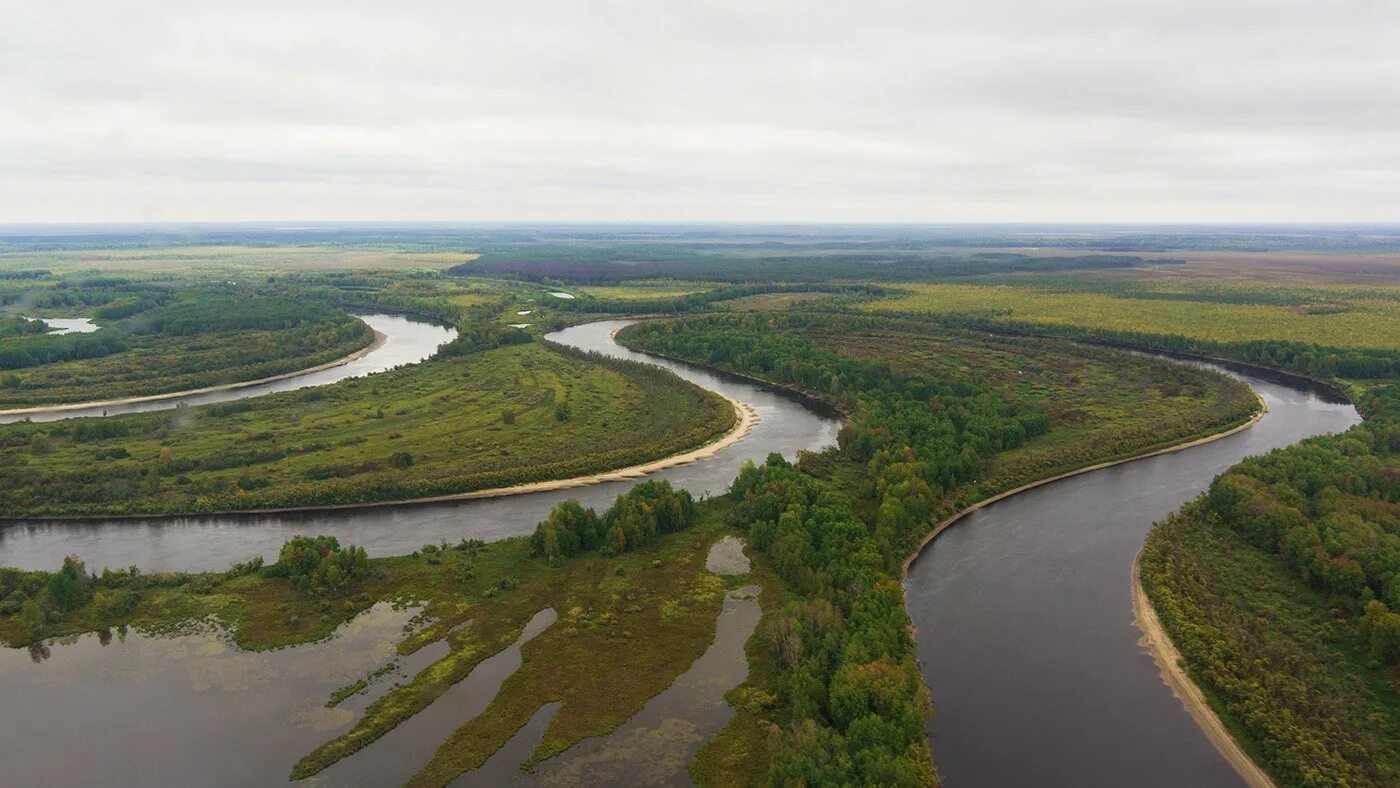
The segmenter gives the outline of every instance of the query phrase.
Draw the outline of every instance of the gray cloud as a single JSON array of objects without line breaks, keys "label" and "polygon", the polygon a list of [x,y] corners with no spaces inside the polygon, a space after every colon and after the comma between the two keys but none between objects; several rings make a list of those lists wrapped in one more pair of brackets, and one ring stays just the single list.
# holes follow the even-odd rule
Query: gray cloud
[{"label": "gray cloud", "polygon": [[1320,2],[1225,0],[926,3],[666,2],[286,3],[50,2],[7,9],[0,37],[0,221],[274,219],[515,219],[961,221],[1395,220],[1400,211],[1400,14],[1391,0]]}]

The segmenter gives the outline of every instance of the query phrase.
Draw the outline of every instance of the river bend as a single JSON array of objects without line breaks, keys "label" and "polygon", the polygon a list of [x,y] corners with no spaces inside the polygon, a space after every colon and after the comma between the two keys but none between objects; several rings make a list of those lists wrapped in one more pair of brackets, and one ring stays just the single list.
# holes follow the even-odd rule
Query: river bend
[{"label": "river bend", "polygon": [[[84,521],[38,520],[0,525],[0,566],[53,570],[70,554],[77,554],[92,568],[137,566],[147,571],[217,571],[258,554],[273,561],[282,543],[296,535],[333,534],[343,543],[359,545],[375,556],[411,553],[426,543],[474,538],[490,541],[529,534],[557,502],[571,497],[601,511],[643,478],[663,478],[699,497],[723,493],[746,460],[761,462],[772,451],[793,458],[799,450],[818,450],[834,444],[839,424],[835,419],[815,413],[784,394],[759,385],[720,376],[693,366],[632,352],[615,343],[612,333],[632,320],[590,322],[551,334],[546,338],[562,344],[665,367],[685,379],[751,406],[759,419],[749,434],[711,457],[632,479],[553,491],[452,502],[270,515],[225,515]],[[442,339],[417,327],[428,325],[394,317],[400,323],[375,325],[390,336],[384,347],[403,347],[402,358],[430,355]],[[268,385],[295,384],[310,385],[300,378]],[[345,376],[344,367],[326,371]],[[248,389],[219,393],[233,396]]]},{"label": "river bend", "polygon": [[1214,477],[1244,458],[1316,435],[1341,431],[1360,421],[1354,408],[1256,377],[1241,376],[1266,402],[1269,410],[1255,426],[1214,442],[1065,479],[1021,493],[971,513],[938,537],[911,566],[905,585],[910,616],[917,629],[917,651],[935,702],[935,716],[928,727],[936,763],[948,786],[1235,786],[1243,783],[1161,679],[1152,657],[1136,644],[1141,635],[1133,622],[1130,569],[1150,527],[1202,492]]}]

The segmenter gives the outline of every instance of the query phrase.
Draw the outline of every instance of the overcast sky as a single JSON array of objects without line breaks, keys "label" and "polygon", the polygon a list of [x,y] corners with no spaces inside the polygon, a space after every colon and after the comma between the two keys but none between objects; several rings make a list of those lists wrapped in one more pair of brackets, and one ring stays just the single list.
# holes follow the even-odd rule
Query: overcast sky
[{"label": "overcast sky", "polygon": [[0,0],[0,222],[165,220],[510,219],[896,221],[1331,221],[1400,219],[1400,3],[1396,0],[965,0],[961,2],[681,2],[666,0],[635,2],[264,2]]}]

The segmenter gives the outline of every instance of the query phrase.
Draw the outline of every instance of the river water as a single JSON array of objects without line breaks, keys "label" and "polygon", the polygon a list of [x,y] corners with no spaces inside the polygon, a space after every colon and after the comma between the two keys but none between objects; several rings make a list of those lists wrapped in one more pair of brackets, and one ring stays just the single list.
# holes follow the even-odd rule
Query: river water
[{"label": "river water", "polygon": [[[69,554],[78,554],[91,568],[137,566],[147,571],[220,570],[258,554],[273,561],[282,543],[296,534],[326,534],[365,548],[372,555],[407,554],[427,543],[475,538],[489,541],[529,534],[556,502],[571,497],[602,511],[640,478],[526,495],[442,503],[283,515],[239,515],[84,522],[62,521],[30,521],[0,525],[0,566],[52,570]],[[839,425],[835,419],[812,412],[786,396],[751,383],[727,379],[688,365],[652,358],[626,350],[612,339],[612,332],[631,321],[602,321],[564,329],[547,337],[562,344],[658,364],[699,385],[750,405],[759,417],[750,434],[710,458],[656,472],[644,478],[663,478],[697,496],[722,494],[746,460],[762,461],[771,451],[793,458],[799,449],[818,450],[834,443]],[[443,339],[442,329],[397,317],[370,323],[390,335],[387,345],[401,361],[429,355]],[[300,378],[269,385],[296,387],[307,384]],[[344,377],[355,372],[347,366],[325,371]],[[228,399],[249,390],[219,392]]]},{"label": "river water", "polygon": [[[1024,493],[972,514],[935,541],[913,565],[906,585],[919,653],[938,709],[929,731],[940,770],[950,785],[1182,786],[1237,785],[1238,779],[1162,682],[1131,621],[1130,566],[1152,522],[1165,516],[1202,491],[1213,477],[1242,458],[1314,435],[1342,430],[1359,421],[1353,409],[1277,383],[1245,377],[1268,403],[1269,413],[1253,428],[1215,443],[1074,477]],[[150,570],[219,569],[257,553],[269,557],[293,534],[327,533],[381,555],[408,552],[426,542],[467,537],[495,539],[528,533],[556,501],[571,496],[600,509],[635,481],[505,498],[296,516],[208,517],[86,523],[47,522],[0,526],[0,565],[53,569],[69,552],[81,555],[92,567],[137,565]],[[688,366],[634,354],[615,344],[610,335],[627,321],[608,321],[569,328],[550,336],[555,342],[664,365],[689,380],[752,405],[761,419],[751,435],[712,458],[655,474],[700,495],[720,493],[745,460],[830,445],[838,423],[763,387],[726,379]],[[507,748],[527,750],[553,712],[545,708]],[[30,658],[10,651],[0,669],[0,690]],[[94,636],[83,636],[78,648],[54,649],[58,653],[96,654]],[[497,781],[510,773],[509,765],[494,764]]]},{"label": "river water", "polygon": [[[434,353],[438,347],[455,337],[456,330],[396,315],[371,314],[358,316],[386,339],[381,344],[356,360],[334,367],[266,383],[194,395],[143,402],[53,411],[44,413],[0,415],[0,424],[29,420],[39,422],[85,417],[95,417],[161,410],[230,401],[327,384],[423,361]],[[46,320],[51,324],[62,322],[89,322]]]},{"label": "river water", "polygon": [[1136,644],[1140,635],[1132,620],[1130,568],[1153,522],[1164,518],[1206,489],[1211,479],[1240,460],[1318,434],[1342,431],[1360,421],[1353,407],[1246,375],[1245,381],[1263,396],[1270,410],[1254,427],[1219,441],[1066,479],[1013,496],[969,515],[935,540],[911,567],[906,584],[908,608],[917,630],[917,648],[935,703],[935,716],[928,728],[936,761],[948,786],[1236,786],[1242,783],[1161,680],[1151,656]]}]

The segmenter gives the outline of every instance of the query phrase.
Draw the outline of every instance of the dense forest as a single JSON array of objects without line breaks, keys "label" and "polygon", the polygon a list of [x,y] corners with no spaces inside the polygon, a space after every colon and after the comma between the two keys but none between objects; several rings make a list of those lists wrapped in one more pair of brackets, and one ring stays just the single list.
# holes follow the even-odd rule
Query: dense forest
[{"label": "dense forest", "polygon": [[1025,322],[974,316],[945,315],[935,318],[944,325],[1018,334],[1054,336],[1079,341],[1099,342],[1126,347],[1153,349],[1233,360],[1286,371],[1324,380],[1333,378],[1380,379],[1400,376],[1400,352],[1367,348],[1336,348],[1301,342],[1265,339],[1236,342],[1223,342],[1177,335]]},{"label": "dense forest", "polygon": [[1144,587],[1193,675],[1243,742],[1282,783],[1290,785],[1393,785],[1400,776],[1400,756],[1392,746],[1400,735],[1400,596],[1400,385],[1393,384],[1370,391],[1359,403],[1368,420],[1341,435],[1319,437],[1243,461],[1215,480],[1206,496],[1153,530],[1141,559]]},{"label": "dense forest", "polygon": [[681,324],[644,323],[626,329],[629,345],[762,376],[821,395],[840,406],[850,419],[840,435],[840,455],[864,472],[858,495],[868,498],[868,518],[857,518],[851,500],[840,490],[772,456],[762,467],[745,467],[729,491],[738,503],[732,521],[751,532],[751,545],[768,553],[796,600],[770,628],[774,658],[783,671],[779,686],[788,718],[773,754],[770,777],[776,783],[922,784],[935,779],[922,724],[930,709],[914,653],[897,579],[901,560],[945,507],[948,493],[974,478],[995,452],[1015,446],[1047,428],[1045,414],[1007,402],[974,377],[934,377],[896,372],[887,365],[840,356],[777,330],[788,318],[745,315],[694,319]]},{"label": "dense forest", "polygon": [[681,247],[671,244],[537,244],[487,248],[480,258],[454,267],[448,272],[461,276],[516,277],[533,281],[610,284],[639,279],[667,279],[737,283],[782,282],[825,282],[844,279],[871,279],[887,281],[919,281],[945,277],[964,277],[1025,271],[1045,272],[1130,267],[1173,260],[1149,260],[1133,255],[1088,254],[1076,256],[1035,256],[1021,253],[977,252],[964,255],[938,254],[896,248],[836,251],[821,250],[806,254],[781,247],[758,247],[745,254],[714,249]]}]

